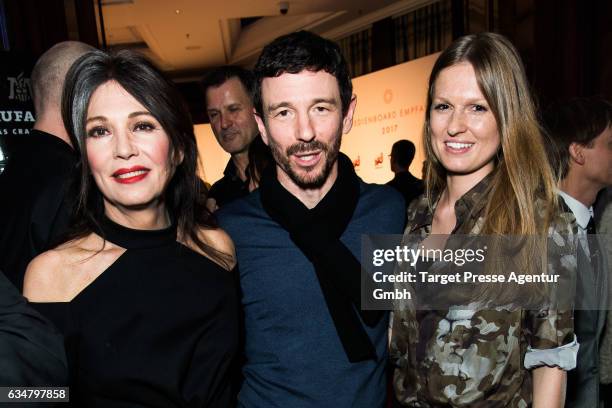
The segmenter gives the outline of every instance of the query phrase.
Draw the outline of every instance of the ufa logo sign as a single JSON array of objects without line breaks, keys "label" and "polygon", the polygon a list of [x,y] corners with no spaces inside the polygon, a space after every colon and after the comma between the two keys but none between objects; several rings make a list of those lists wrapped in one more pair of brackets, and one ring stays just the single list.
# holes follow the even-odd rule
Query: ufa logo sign
[{"label": "ufa logo sign", "polygon": [[21,102],[26,102],[31,99],[31,94],[32,94],[30,78],[24,77],[24,72],[22,72],[16,77],[7,77],[10,86],[8,100],[17,100]]}]

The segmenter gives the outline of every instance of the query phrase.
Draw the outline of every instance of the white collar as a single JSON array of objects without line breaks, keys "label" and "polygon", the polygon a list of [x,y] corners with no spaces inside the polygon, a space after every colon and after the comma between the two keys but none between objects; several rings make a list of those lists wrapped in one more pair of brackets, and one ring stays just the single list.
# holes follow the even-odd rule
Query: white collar
[{"label": "white collar", "polygon": [[586,230],[588,223],[593,215],[593,207],[587,207],[582,203],[570,195],[563,191],[559,190],[558,193],[563,199],[574,215],[576,219],[577,223],[581,229]]}]

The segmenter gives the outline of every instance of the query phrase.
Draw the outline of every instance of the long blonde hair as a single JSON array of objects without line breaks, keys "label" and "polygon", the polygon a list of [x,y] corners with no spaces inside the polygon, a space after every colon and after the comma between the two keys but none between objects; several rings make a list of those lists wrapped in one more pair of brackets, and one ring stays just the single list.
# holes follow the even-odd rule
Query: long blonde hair
[{"label": "long blonde hair", "polygon": [[469,62],[474,69],[479,87],[486,99],[496,120],[501,141],[501,148],[498,153],[489,189],[485,195],[484,223],[481,234],[542,234],[546,232],[557,207],[557,202],[553,172],[548,162],[541,132],[537,119],[536,108],[530,92],[524,69],[517,51],[505,37],[494,33],[480,33],[465,36],[456,40],[439,56],[430,74],[425,124],[423,135],[427,161],[425,175],[427,196],[431,206],[446,186],[446,171],[434,154],[431,138],[430,113],[436,79],[443,69],[462,62]]}]

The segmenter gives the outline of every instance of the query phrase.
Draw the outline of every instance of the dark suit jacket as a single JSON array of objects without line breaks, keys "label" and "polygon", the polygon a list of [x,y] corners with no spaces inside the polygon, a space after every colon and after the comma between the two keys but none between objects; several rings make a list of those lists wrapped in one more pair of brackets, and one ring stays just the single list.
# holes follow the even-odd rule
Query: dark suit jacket
[{"label": "dark suit jacket", "polygon": [[0,268],[20,291],[22,287],[24,272],[31,259],[46,249],[52,239],[64,232],[67,227],[70,214],[65,196],[77,158],[71,147],[55,136],[34,129],[30,135],[23,135],[16,141],[5,170],[0,176]]},{"label": "dark suit jacket", "polygon": [[26,301],[4,275],[0,271],[0,386],[63,386],[67,384],[68,373],[63,340],[63,336],[45,319],[37,312],[28,305]]},{"label": "dark suit jacket", "polygon": [[578,269],[577,273],[576,306],[574,317],[574,329],[580,346],[576,368],[568,372],[568,379],[566,403],[566,408],[595,408],[599,406],[599,386],[600,382],[599,367],[599,346],[605,323],[607,313],[606,309],[609,296],[609,269],[601,241],[593,235],[595,245],[599,246],[597,261],[593,265],[590,258],[586,254],[581,245],[577,242],[577,259]]},{"label": "dark suit jacket", "polygon": [[403,172],[396,173],[393,179],[386,184],[391,186],[401,193],[404,197],[407,208],[411,201],[423,194],[424,190],[424,185],[423,181],[417,178],[407,171]]}]

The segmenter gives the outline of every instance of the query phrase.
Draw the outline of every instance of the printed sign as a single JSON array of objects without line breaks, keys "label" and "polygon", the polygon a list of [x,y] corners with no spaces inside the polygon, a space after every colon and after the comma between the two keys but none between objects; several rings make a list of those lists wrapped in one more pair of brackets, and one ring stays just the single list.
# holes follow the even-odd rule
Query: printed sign
[{"label": "printed sign", "polygon": [[416,145],[416,156],[409,170],[417,177],[421,177],[424,152],[421,143],[422,128],[424,123],[428,78],[438,54],[428,56],[352,79],[354,92],[357,97],[357,103],[351,132],[343,137],[341,150],[354,161],[360,161],[359,175],[364,181],[372,183],[385,183],[393,178],[389,157],[393,143],[404,138],[411,141]]},{"label": "printed sign", "polygon": [[30,80],[30,75],[34,62],[31,56],[20,52],[10,51],[2,51],[0,55],[0,173],[4,168],[11,151],[11,141],[29,134],[35,121],[34,108],[32,98],[32,88]]}]

